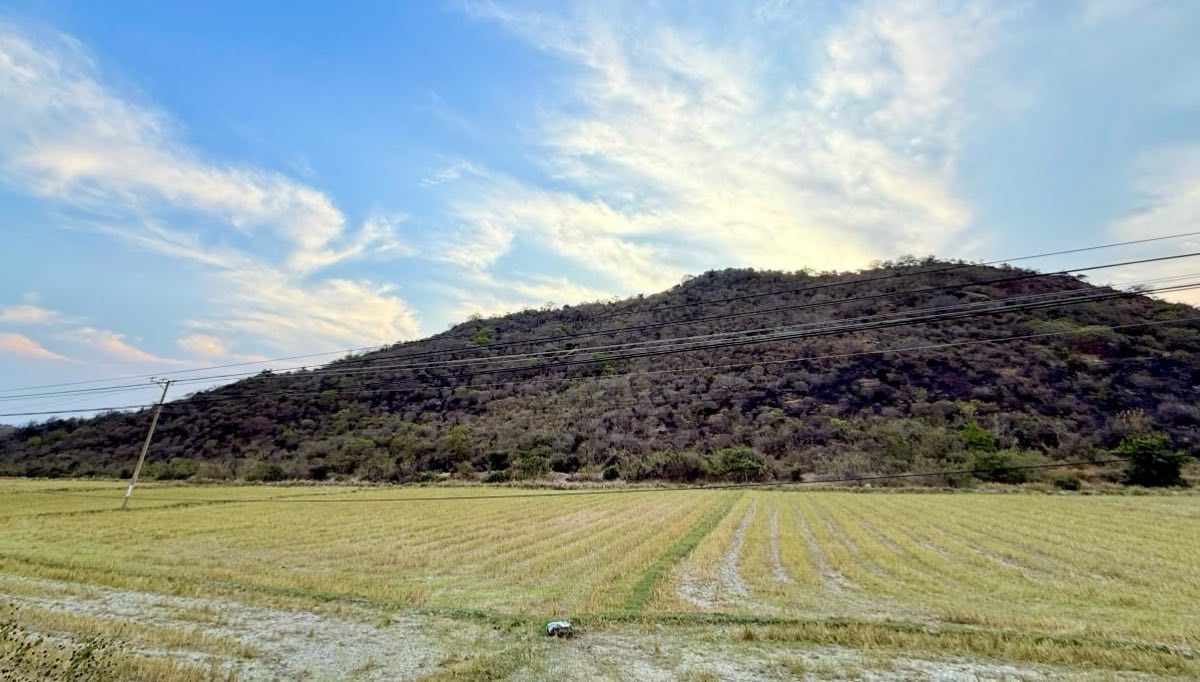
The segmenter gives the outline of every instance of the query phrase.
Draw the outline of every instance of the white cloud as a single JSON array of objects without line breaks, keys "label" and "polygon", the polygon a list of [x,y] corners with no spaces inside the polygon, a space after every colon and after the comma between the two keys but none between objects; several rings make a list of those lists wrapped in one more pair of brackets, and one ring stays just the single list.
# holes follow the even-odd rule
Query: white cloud
[{"label": "white cloud", "polygon": [[332,350],[346,347],[393,343],[399,339],[413,338],[418,335],[418,323],[412,310],[396,295],[393,286],[335,278],[325,279],[301,286],[271,268],[252,268],[227,272],[223,278],[231,287],[223,301],[231,305],[237,314],[218,319],[196,321],[199,327],[242,333],[261,339],[281,350],[292,351],[315,348]]},{"label": "white cloud", "polygon": [[68,320],[62,313],[32,304],[17,304],[0,308],[0,322],[25,325],[51,325],[61,323]]},{"label": "white cloud", "polygon": [[97,67],[79,43],[65,36],[45,36],[39,41],[9,25],[0,24],[0,98],[4,105],[0,138],[4,173],[9,182],[42,195],[94,210],[116,205],[149,214],[166,209],[190,211],[217,218],[247,233],[265,229],[284,241],[291,250],[287,266],[303,273],[337,261],[333,254],[349,257],[363,252],[354,243],[381,234],[361,231],[356,235],[347,235],[345,217],[325,194],[275,172],[211,161],[178,141],[171,119],[157,110],[122,98],[101,82]]},{"label": "white cloud", "polygon": [[193,357],[212,358],[226,356],[228,352],[222,340],[212,335],[195,333],[190,333],[176,339],[176,344],[187,353]]},{"label": "white cloud", "polygon": [[566,278],[545,276],[517,277],[496,277],[484,271],[469,271],[460,285],[440,284],[435,287],[448,301],[444,308],[447,323],[455,324],[473,315],[491,317],[531,308],[539,308],[551,303],[555,307],[607,300],[613,297],[613,293],[581,285]]},{"label": "white cloud", "polygon": [[47,360],[66,360],[67,358],[44,347],[36,341],[25,335],[14,333],[0,333],[0,352],[9,353],[28,358]]},{"label": "white cloud", "polygon": [[439,93],[430,89],[427,94],[427,104],[422,108],[456,131],[472,137],[478,137],[478,131],[468,118],[448,104]]},{"label": "white cloud", "polygon": [[457,239],[451,260],[481,268],[495,262],[520,236],[607,277],[622,289],[653,289],[676,282],[682,272],[738,264],[788,269],[861,267],[876,257],[939,251],[970,224],[971,214],[952,188],[961,118],[956,102],[972,63],[985,53],[998,20],[984,3],[867,2],[826,34],[816,74],[807,80],[794,76],[789,60],[800,60],[793,38],[800,26],[779,24],[779,17],[704,31],[668,25],[644,6],[581,10],[559,16],[485,3],[467,5],[471,16],[497,23],[536,48],[560,57],[579,71],[563,88],[570,98],[546,116],[535,131],[540,161],[553,179],[554,187],[492,173],[468,177],[454,204],[455,214],[468,231]]},{"label": "white cloud", "polygon": [[[229,302],[228,316],[205,324],[261,335],[260,341],[290,350],[335,344],[354,345],[413,337],[417,332],[416,321],[405,303],[387,286],[336,278],[321,279],[316,272],[353,259],[413,255],[413,249],[395,233],[405,216],[380,212],[367,217],[355,231],[347,228],[347,219],[326,194],[273,171],[211,159],[185,144],[170,117],[104,81],[96,64],[81,44],[66,35],[36,35],[0,20],[0,181],[79,212],[75,220],[136,246],[199,264],[214,282],[210,288]],[[91,342],[129,359],[145,361],[155,357],[121,345],[121,337],[92,335]],[[250,242],[248,249],[229,246],[233,241]],[[375,325],[365,324],[365,317],[382,315]]]},{"label": "white cloud", "polygon": [[167,358],[160,357],[139,348],[127,340],[127,335],[112,331],[85,326],[60,333],[59,338],[81,345],[91,350],[123,362],[171,364],[178,362]]},{"label": "white cloud", "polygon": [[[1137,163],[1139,172],[1133,188],[1135,205],[1141,207],[1117,221],[1111,228],[1114,237],[1121,240],[1133,240],[1196,231],[1200,225],[1200,145],[1150,152]],[[1200,259],[1188,258],[1146,265],[1123,268],[1120,272],[1129,279],[1142,279],[1200,273]],[[1200,236],[1170,241],[1170,253],[1200,252]],[[1200,305],[1200,291],[1193,290],[1163,295],[1169,299]],[[1164,249],[1160,243],[1146,245],[1143,252],[1146,257],[1164,255]],[[1178,284],[1200,280],[1198,276]]]}]

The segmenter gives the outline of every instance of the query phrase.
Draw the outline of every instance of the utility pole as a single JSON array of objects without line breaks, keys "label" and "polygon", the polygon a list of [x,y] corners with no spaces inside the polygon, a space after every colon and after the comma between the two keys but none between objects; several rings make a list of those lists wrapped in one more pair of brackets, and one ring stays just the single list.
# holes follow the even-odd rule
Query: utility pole
[{"label": "utility pole", "polygon": [[150,425],[145,439],[130,482],[127,488],[120,508],[123,510],[127,509],[130,498],[133,492],[144,463],[166,396],[172,380],[160,380],[151,378],[151,380],[162,387],[162,393],[159,400],[154,409]]}]

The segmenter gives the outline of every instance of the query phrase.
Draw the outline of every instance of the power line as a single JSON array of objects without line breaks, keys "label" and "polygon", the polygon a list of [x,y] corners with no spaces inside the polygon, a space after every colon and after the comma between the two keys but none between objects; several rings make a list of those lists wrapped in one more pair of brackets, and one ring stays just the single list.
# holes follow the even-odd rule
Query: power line
[{"label": "power line", "polygon": [[[1182,238],[1200,235],[1200,230],[1169,235],[1090,246],[978,263],[962,263],[938,269],[903,273],[831,283],[797,289],[755,294],[749,297],[764,296],[827,288],[957,270],[974,267],[982,267],[1060,255],[1065,255]],[[104,379],[95,379],[20,387],[0,388],[0,393],[25,390],[31,390],[150,378],[156,376],[170,376],[212,370],[332,355],[374,351],[405,344],[385,344],[379,345],[273,358],[180,370],[161,371],[150,374],[129,375]],[[650,310],[637,310],[619,313],[608,317],[633,314],[739,300],[748,297],[731,297],[667,306],[660,306]],[[403,343],[428,342],[436,337]]]},{"label": "power line", "polygon": [[[1062,301],[1053,301],[947,315],[936,315],[896,320],[885,320],[879,323],[828,329],[762,338],[754,338],[695,345],[683,348],[668,348],[616,356],[607,359],[615,360],[743,345],[801,338],[809,338],[831,334],[873,330],[920,323],[942,321],[1005,312],[1019,312],[1024,310],[1097,301],[1136,295],[1128,292],[1103,292],[1074,300]],[[287,389],[239,396],[200,396],[178,400],[167,406],[172,408],[181,404],[201,402],[217,402],[221,400],[289,395]],[[593,363],[594,360],[575,360],[541,365],[483,370],[478,370],[475,374],[490,374],[506,371],[517,371]],[[38,413],[30,412],[0,414],[0,416],[32,416],[71,412],[85,412],[97,410],[80,409]],[[439,386],[418,386],[411,389],[404,387],[385,389],[397,392],[405,390],[428,390]],[[100,409],[132,409],[146,407],[143,405],[127,405]],[[478,385],[460,383],[456,388],[471,388]],[[354,370],[354,373],[375,372],[382,368],[369,370]],[[1171,290],[1179,290],[1185,287],[1170,287]],[[1186,285],[1187,288],[1195,288],[1200,285]]]},{"label": "power line", "polygon": [[[351,360],[332,366],[316,369],[313,373],[332,373],[359,365],[369,366],[375,363],[460,353],[472,353],[552,341],[557,342],[587,337],[697,324],[735,318],[795,311],[917,294],[951,290],[1052,277],[1075,273],[1200,256],[1200,251],[1185,254],[1105,264],[1046,273],[1030,273],[993,279],[880,293],[842,299],[808,303],[761,310],[741,311],[684,320],[663,321],[620,327],[564,334],[540,336],[524,339],[484,345]],[[182,380],[193,383],[215,379],[223,379],[257,375],[261,372],[246,372]],[[306,367],[279,368],[282,372]],[[382,365],[375,368],[391,367],[394,365]]]},{"label": "power line", "polygon": [[[423,369],[456,365],[472,365],[485,364],[550,355],[562,356],[591,351],[599,351],[640,346],[673,344],[684,341],[735,335],[745,333],[778,331],[783,327],[715,333],[644,341],[550,350],[471,359],[462,359],[405,365],[378,365],[368,371],[418,368]],[[144,390],[151,387],[141,383],[113,386],[0,396],[0,402],[66,395],[71,396],[86,396]],[[1090,292],[1085,289],[1080,289],[999,299],[948,306],[918,309],[923,311],[946,310],[958,307],[978,306],[997,301],[1009,301],[1024,298],[1046,297]],[[870,298],[945,289],[951,287],[925,287],[925,288],[823,303],[760,311],[764,314],[831,303],[843,303]],[[960,287],[972,284],[984,285],[1001,281],[1005,282],[1036,277],[1052,276],[1063,273],[1044,273],[1036,275],[1024,275],[950,286]],[[748,313],[735,314],[677,322],[666,323],[646,326],[664,326],[668,324],[693,324],[712,319],[743,316]],[[341,366],[319,370],[308,376],[335,374],[349,374],[351,368]],[[1186,276],[1172,276],[1128,283],[1121,286],[1126,286],[1180,279]],[[898,311],[850,319],[845,321],[861,320],[903,314]],[[218,377],[202,377],[191,379],[175,380],[182,383],[210,380]],[[815,321],[792,326],[809,326],[819,324],[823,321]],[[1093,269],[1113,266],[1095,266],[1087,269]],[[583,335],[599,334],[603,332],[589,332]],[[227,378],[238,375],[223,375],[219,378]],[[365,373],[360,370],[352,373]]]},{"label": "power line", "polygon": [[[1200,316],[1111,326],[1093,326],[1085,329],[1038,333],[988,339],[978,339],[894,348],[779,359],[762,360],[697,367],[657,370],[649,370],[590,377],[519,380],[452,388],[480,389],[521,384],[589,380],[613,379],[668,374],[678,374],[758,367],[771,365],[800,363],[878,355],[920,352],[948,348],[1031,340],[1041,338],[1088,334],[1100,331],[1171,324],[1200,320]],[[345,392],[380,393],[423,390],[428,390],[423,388],[402,389],[388,388],[354,389]],[[1163,355],[1144,355],[1118,358],[1121,362],[1136,360],[1163,359]],[[257,395],[229,396],[231,400],[271,396]],[[320,395],[328,391],[317,391],[301,395]],[[624,406],[641,406],[645,401],[638,401]],[[647,407],[670,404],[667,400]]]},{"label": "power line", "polygon": [[[537,378],[478,384],[461,384],[450,386],[412,386],[384,387],[373,389],[350,389],[350,392],[395,393],[425,391],[444,388],[474,390],[522,384],[620,378],[634,376],[646,376],[744,368],[765,365],[847,358],[879,354],[930,350],[953,347],[1089,333],[1104,330],[1112,330],[1196,321],[1200,321],[1200,316],[1107,326],[1097,325],[1082,329],[1009,336],[995,339],[974,339],[965,341],[928,344],[895,349],[885,349],[772,360],[757,360],[748,362],[662,370],[646,370],[589,377],[569,377]],[[328,388],[323,390],[293,393],[286,390],[224,396],[197,396],[174,401],[168,408],[182,404],[224,401],[288,395],[321,395],[331,392],[338,394],[348,389]]]},{"label": "power line", "polygon": [[898,273],[854,280],[833,284],[824,284],[805,287],[707,300],[696,303],[685,303],[654,307],[640,312],[660,311],[695,305],[707,305],[781,294],[817,290],[835,286],[873,282],[964,269],[974,267],[983,267],[1046,257],[1071,254],[1191,236],[1200,235],[1200,230],[1173,235],[1122,242],[1031,255],[1014,258],[997,260],[980,263],[962,263],[935,269],[912,272]]},{"label": "power line", "polygon": [[[689,368],[638,371],[593,377],[576,377],[575,380],[616,379],[630,377],[745,368],[769,365],[798,363],[886,354],[917,352],[947,348],[999,343],[1084,334],[1106,331],[1200,321],[1200,316],[1115,325],[1097,325],[1080,329],[1009,336],[992,339],[973,339],[962,341],[927,344],[906,347],[789,358],[764,360]],[[395,387],[351,389],[328,389],[317,391],[281,391],[225,396],[205,396],[180,399],[164,405],[168,411],[176,406],[288,395],[313,396],[329,393],[385,393],[428,390],[432,387]],[[68,412],[98,412],[131,409],[145,409],[153,404],[110,406],[42,412],[0,413],[0,416],[32,416],[58,414]],[[569,380],[566,376],[546,379],[530,379],[482,384],[453,386],[454,390],[465,389],[481,389],[531,383],[560,382]],[[1160,356],[1140,356],[1136,358],[1119,358],[1119,360],[1152,359]]]},{"label": "power line", "polygon": [[[1168,291],[1182,291],[1200,288],[1200,284],[1192,284],[1157,289],[1150,292],[1118,292],[1097,294],[1066,301],[1039,302],[985,310],[887,320],[871,324],[796,332],[786,332],[768,336],[718,341],[696,344],[682,348],[663,348],[633,352],[606,357],[602,360],[609,362],[679,353],[802,339],[840,333],[870,331],[914,324],[962,319],[992,314],[1016,312],[1083,303],[1088,303]],[[543,364],[475,370],[464,378],[507,372],[562,368],[596,363],[597,359],[567,359]],[[379,368],[355,372],[375,371]]]},{"label": "power line", "polygon": [[[502,361],[534,357],[545,354],[568,355],[601,349],[642,345],[669,345],[681,340],[698,339],[705,337],[728,336],[740,333],[738,331],[727,331],[727,333],[718,333],[649,341],[619,343],[621,345],[581,347],[538,352],[506,354],[488,358],[445,360],[434,363],[408,364],[380,364],[367,367],[346,366],[346,364],[315,370],[309,376],[346,376],[358,373],[372,373],[384,370],[421,369],[435,369],[440,365],[480,365],[493,364]],[[249,376],[258,376],[261,372],[245,372],[175,380],[179,383],[195,383],[217,381],[221,379],[239,378]],[[1030,280],[1042,277],[1060,275],[1061,273],[1031,274],[1014,277],[1004,277],[1000,280],[988,280],[954,285],[954,287],[981,286],[998,281]],[[1200,253],[1190,253],[1190,255],[1173,256],[1112,264],[1098,265],[1086,269],[1108,268],[1137,263],[1160,261],[1164,259],[1200,256]],[[1187,291],[1188,286],[1181,287],[1165,287],[1132,292],[1124,292],[1120,294],[1129,296],[1176,291]],[[440,354],[460,352],[460,348],[453,351],[441,351],[407,355],[401,357],[373,359],[366,361],[398,360],[419,357],[430,354]],[[1069,291],[1029,295],[1053,295],[1086,294],[1091,295],[1092,289],[1069,289]],[[616,331],[636,330],[641,327],[613,329],[580,334],[575,336],[587,336],[616,333]],[[856,299],[846,299],[835,301],[823,301],[819,304],[793,307],[814,307],[818,306],[851,303]],[[744,317],[747,313],[739,312],[728,315],[704,318],[703,321],[713,321],[721,318]],[[763,328],[756,330],[767,333],[783,328]],[[972,303],[963,305],[984,305],[990,301],[972,301]],[[702,321],[682,321],[667,324],[690,324]],[[536,340],[509,343],[509,345],[522,345]],[[546,340],[563,340],[562,336],[557,337],[546,337]],[[880,313],[880,315],[900,315],[900,311],[890,313]],[[789,309],[776,309],[759,312],[766,313]],[[660,327],[665,324],[654,324],[643,327]],[[899,292],[891,295],[900,295],[911,292]],[[878,298],[876,294],[863,298]],[[989,299],[993,301],[1003,301],[1009,299]],[[129,389],[143,388],[138,385]],[[914,289],[914,291],[924,291],[926,289]],[[865,319],[873,316],[866,316],[858,319]],[[615,357],[607,359],[619,359],[623,357]],[[942,287],[932,287],[932,289],[939,289]],[[1097,292],[1104,289],[1093,289]],[[757,342],[769,341],[765,339]]]}]

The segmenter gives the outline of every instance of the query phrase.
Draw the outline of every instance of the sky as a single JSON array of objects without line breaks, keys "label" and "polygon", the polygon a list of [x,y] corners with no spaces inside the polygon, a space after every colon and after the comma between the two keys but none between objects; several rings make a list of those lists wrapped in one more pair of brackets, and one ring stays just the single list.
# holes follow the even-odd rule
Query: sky
[{"label": "sky", "polygon": [[[853,270],[905,254],[986,260],[1200,230],[1200,3],[1141,0],[987,1],[528,2],[188,3],[0,0],[0,389],[235,363],[377,345],[434,334],[468,317],[654,292],[711,268]],[[1048,270],[1200,249],[1192,238],[1125,252],[1027,263]],[[1118,284],[1200,271],[1200,264],[1185,261],[1094,276]],[[92,406],[97,397],[3,403],[6,408],[66,409]]]}]

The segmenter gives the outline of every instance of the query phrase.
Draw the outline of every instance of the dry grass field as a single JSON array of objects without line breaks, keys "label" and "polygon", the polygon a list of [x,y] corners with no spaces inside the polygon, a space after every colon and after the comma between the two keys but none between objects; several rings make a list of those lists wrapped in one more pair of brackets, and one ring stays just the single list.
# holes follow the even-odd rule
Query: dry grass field
[{"label": "dry grass field", "polygon": [[[620,678],[632,670],[645,679],[973,677],[1200,677],[1200,497],[1188,494],[1146,496],[752,490],[572,492],[473,487],[369,488],[317,486],[184,486],[152,484],[139,488],[131,512],[116,511],[124,485],[114,482],[0,480],[0,671],[17,679],[59,677],[134,679],[379,679]],[[572,618],[581,630],[573,641],[546,641],[538,626],[556,616]]]}]

